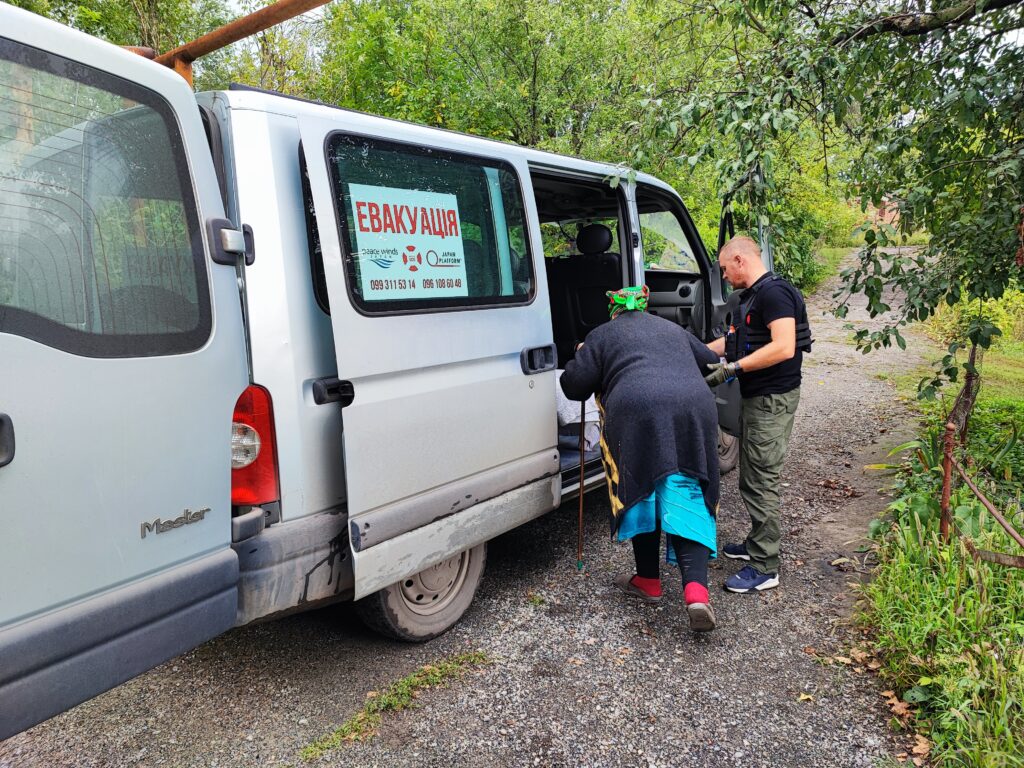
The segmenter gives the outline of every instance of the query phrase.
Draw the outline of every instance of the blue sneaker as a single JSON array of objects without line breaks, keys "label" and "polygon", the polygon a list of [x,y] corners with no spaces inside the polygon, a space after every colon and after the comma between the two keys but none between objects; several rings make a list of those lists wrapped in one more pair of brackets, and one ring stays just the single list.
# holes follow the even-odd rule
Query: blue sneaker
[{"label": "blue sneaker", "polygon": [[740,560],[749,561],[750,557],[746,549],[745,542],[738,543],[726,544],[721,551],[727,558]]},{"label": "blue sneaker", "polygon": [[725,588],[729,591],[737,593],[750,593],[762,591],[777,587],[779,583],[778,573],[764,574],[759,572],[752,566],[748,565],[725,581]]}]

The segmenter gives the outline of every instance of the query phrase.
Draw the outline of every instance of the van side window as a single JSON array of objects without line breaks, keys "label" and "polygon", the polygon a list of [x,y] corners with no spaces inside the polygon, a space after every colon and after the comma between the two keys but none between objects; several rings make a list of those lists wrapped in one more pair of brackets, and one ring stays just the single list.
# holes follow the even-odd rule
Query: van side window
[{"label": "van side window", "polygon": [[0,40],[0,332],[17,334],[75,354],[96,357],[130,357],[173,354],[195,350],[206,342],[212,326],[203,242],[183,147],[172,110],[160,96],[140,86],[36,49]]},{"label": "van side window", "polygon": [[700,274],[700,268],[692,245],[675,213],[655,196],[644,196],[642,190],[638,190],[638,201],[639,219],[643,248],[645,269],[666,270],[696,274]]},{"label": "van side window", "polygon": [[535,280],[526,234],[523,200],[519,181],[512,167],[504,162],[337,133],[328,137],[328,158],[346,262],[348,289],[357,308],[368,314],[528,303],[534,296]]}]

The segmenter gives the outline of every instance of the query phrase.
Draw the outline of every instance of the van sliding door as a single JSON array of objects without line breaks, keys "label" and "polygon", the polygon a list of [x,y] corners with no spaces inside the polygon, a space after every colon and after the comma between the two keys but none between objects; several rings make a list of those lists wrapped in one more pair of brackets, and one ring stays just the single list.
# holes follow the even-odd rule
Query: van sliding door
[{"label": "van sliding door", "polygon": [[[322,247],[341,389],[346,392],[342,418],[350,536],[357,598],[440,561],[515,524],[490,521],[490,534],[467,529],[441,544],[433,540],[404,571],[391,570],[383,583],[368,553],[397,537],[416,537],[416,531],[505,492],[557,474],[552,333],[543,271],[536,270],[526,168],[508,160],[466,153],[466,138],[395,123],[391,135],[381,136],[381,121],[346,113],[346,132],[338,131],[338,113],[325,109],[323,118],[300,117],[302,141]],[[553,497],[535,512],[554,506]]]}]

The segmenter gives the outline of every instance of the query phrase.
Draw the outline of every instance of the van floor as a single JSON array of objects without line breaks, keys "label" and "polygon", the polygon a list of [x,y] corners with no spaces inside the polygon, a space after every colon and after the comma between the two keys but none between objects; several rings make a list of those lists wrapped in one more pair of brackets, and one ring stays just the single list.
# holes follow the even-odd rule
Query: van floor
[{"label": "van floor", "polygon": [[[805,766],[870,768],[909,750],[886,727],[887,716],[877,680],[846,665],[821,663],[859,641],[849,624],[851,582],[863,576],[865,555],[857,552],[870,518],[884,509],[887,500],[875,490],[886,481],[861,471],[913,432],[915,416],[880,377],[914,369],[916,358],[893,349],[863,357],[850,346],[842,322],[821,314],[835,284],[826,284],[809,304],[817,342],[805,365],[803,396],[784,474],[783,561],[781,588],[756,596],[726,594],[721,583],[741,565],[721,559],[712,570],[712,599],[720,627],[705,637],[688,633],[677,572],[665,571],[666,597],[658,607],[634,603],[609,586],[613,576],[632,570],[631,547],[609,542],[607,495],[600,489],[585,496],[585,570],[576,570],[576,506],[574,502],[492,542],[484,583],[463,621],[446,635],[422,646],[381,640],[358,625],[351,609],[328,609],[236,630],[0,745],[0,768],[154,765],[239,767],[296,765],[521,766]],[[341,743],[319,759],[304,764],[298,753],[362,710],[371,695],[421,669],[468,651],[481,651],[488,661],[439,687],[420,692],[415,708],[385,716],[372,739]],[[747,523],[732,473],[724,478],[719,543],[742,539]],[[853,322],[871,322],[860,308]],[[925,342],[910,337],[911,351]]]}]

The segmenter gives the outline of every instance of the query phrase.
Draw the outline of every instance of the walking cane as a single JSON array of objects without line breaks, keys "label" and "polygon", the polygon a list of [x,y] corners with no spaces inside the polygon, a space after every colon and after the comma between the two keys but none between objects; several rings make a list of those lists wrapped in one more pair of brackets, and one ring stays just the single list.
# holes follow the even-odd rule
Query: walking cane
[{"label": "walking cane", "polygon": [[583,537],[584,533],[583,524],[584,485],[585,447],[586,403],[585,400],[580,403],[581,410],[579,443],[580,465],[579,499],[578,504],[578,536],[577,559],[577,567],[579,571],[583,570]]}]

